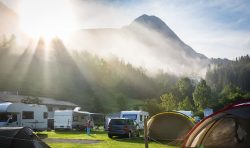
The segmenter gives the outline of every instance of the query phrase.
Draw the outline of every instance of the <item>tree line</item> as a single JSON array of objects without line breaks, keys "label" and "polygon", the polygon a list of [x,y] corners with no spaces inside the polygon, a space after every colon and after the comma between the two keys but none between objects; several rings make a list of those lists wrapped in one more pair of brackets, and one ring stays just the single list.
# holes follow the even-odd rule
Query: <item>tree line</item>
[{"label": "tree line", "polygon": [[208,107],[217,110],[223,108],[224,106],[243,99],[250,99],[250,59],[248,55],[242,56],[233,61],[220,62],[219,64],[210,65],[205,78],[199,80],[195,79],[191,79],[187,77],[180,78],[171,89],[165,91],[160,97],[156,98],[148,99],[144,105],[144,109],[149,111],[152,115],[161,112],[165,111],[180,110],[189,110],[193,111],[196,115],[203,116],[203,110]]}]

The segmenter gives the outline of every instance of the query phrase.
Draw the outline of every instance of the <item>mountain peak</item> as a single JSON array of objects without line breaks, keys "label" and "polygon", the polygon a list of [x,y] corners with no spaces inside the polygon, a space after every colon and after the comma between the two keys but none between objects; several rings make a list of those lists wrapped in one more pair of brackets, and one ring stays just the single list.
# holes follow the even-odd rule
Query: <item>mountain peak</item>
[{"label": "mountain peak", "polygon": [[138,24],[154,30],[160,33],[169,38],[178,39],[179,41],[179,37],[169,28],[165,22],[160,19],[160,18],[153,15],[150,15],[144,14],[140,16],[133,21],[130,26],[133,26]]},{"label": "mountain peak", "polygon": [[192,57],[198,57],[201,59],[207,59],[207,57],[199,53],[196,53],[191,47],[187,45],[176,35],[174,31],[171,30],[165,22],[158,17],[157,17],[153,15],[149,15],[143,14],[134,20],[130,25],[130,27],[138,27],[138,24],[140,28],[142,26],[147,28],[150,30],[157,32],[162,35],[167,39],[169,39],[178,44],[178,46],[182,46],[182,48],[186,53],[188,55]]},{"label": "mountain peak", "polygon": [[160,28],[168,26],[159,18],[153,15],[149,16],[149,15],[144,14],[140,16],[133,21],[136,23],[137,23],[141,24],[146,25],[153,28]]}]

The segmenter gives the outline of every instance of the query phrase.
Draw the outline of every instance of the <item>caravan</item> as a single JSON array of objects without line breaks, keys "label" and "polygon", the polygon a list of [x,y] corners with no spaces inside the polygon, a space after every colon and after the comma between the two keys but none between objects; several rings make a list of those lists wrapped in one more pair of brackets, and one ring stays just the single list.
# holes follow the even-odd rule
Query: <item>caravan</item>
[{"label": "caravan", "polygon": [[31,104],[15,103],[5,102],[7,103],[1,103],[0,106],[0,126],[3,127],[29,127],[34,130],[46,130],[48,126],[47,122],[49,121],[47,120],[48,114],[48,110],[46,106],[44,105]]},{"label": "caravan", "polygon": [[139,129],[143,129],[144,127],[144,122],[147,118],[148,120],[149,114],[150,113],[143,111],[121,111],[120,118],[125,118],[132,119],[138,123],[139,127]]},{"label": "caravan", "polygon": [[55,130],[62,129],[76,129],[81,130],[86,128],[86,123],[87,125],[88,120],[90,120],[90,123],[92,127],[94,127],[94,123],[92,118],[91,115],[90,117],[91,113],[82,111],[66,110],[56,110],[54,114],[54,128]]}]

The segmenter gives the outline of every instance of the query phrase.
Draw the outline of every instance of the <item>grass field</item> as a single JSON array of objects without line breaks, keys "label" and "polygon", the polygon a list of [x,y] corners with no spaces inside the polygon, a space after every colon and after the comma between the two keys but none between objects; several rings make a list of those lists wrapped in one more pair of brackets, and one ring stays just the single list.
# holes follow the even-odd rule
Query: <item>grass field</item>
[{"label": "grass field", "polygon": [[[47,142],[47,144],[53,148],[144,148],[144,140],[142,137],[138,138],[126,139],[128,138],[116,138],[112,139],[108,138],[107,133],[103,131],[95,131],[90,134],[92,135],[86,135],[85,133],[77,131],[64,131],[56,132],[53,131],[49,132],[42,132],[42,134],[47,134],[49,139],[55,138],[60,139],[78,139],[97,140],[103,140],[99,143],[90,144],[70,143],[61,143]],[[175,147],[173,146],[169,146],[162,144],[154,142],[150,142],[149,144],[149,148],[158,148]]]}]

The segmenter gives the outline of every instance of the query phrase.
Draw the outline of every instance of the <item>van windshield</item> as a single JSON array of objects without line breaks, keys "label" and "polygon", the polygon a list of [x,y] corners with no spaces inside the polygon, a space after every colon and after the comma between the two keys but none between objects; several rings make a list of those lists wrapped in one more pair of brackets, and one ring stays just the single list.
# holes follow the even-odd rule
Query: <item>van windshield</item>
[{"label": "van windshield", "polygon": [[137,114],[123,114],[122,117],[125,118],[135,120],[137,119]]}]

